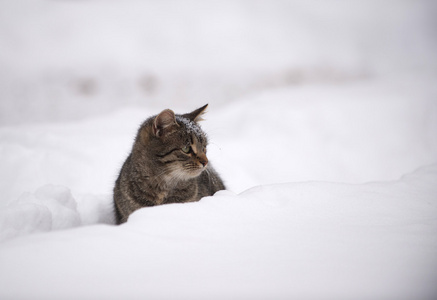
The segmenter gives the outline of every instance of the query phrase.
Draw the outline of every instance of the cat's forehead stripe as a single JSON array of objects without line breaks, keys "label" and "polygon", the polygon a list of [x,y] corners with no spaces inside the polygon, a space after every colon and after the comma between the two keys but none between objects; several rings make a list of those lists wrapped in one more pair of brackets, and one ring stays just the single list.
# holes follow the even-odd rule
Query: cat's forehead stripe
[{"label": "cat's forehead stripe", "polygon": [[197,148],[198,141],[197,137],[193,134],[191,136],[191,147],[194,153],[196,154],[198,153]]},{"label": "cat's forehead stripe", "polygon": [[193,141],[191,145],[194,153],[196,154],[202,151],[202,144],[199,140],[195,135],[192,135],[192,141]]}]

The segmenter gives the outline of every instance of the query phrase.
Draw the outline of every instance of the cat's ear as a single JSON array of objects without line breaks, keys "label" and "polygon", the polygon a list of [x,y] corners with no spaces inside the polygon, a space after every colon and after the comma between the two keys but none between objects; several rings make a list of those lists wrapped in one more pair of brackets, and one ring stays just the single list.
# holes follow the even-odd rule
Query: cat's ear
[{"label": "cat's ear", "polygon": [[177,125],[174,112],[170,109],[166,109],[156,116],[153,122],[152,129],[155,136],[160,137],[162,136],[163,132],[164,129],[172,125]]},{"label": "cat's ear", "polygon": [[207,104],[202,107],[197,109],[190,113],[186,114],[185,114],[182,116],[191,120],[191,121],[198,122],[204,120],[202,117],[206,112],[206,110],[208,106],[208,104]]}]

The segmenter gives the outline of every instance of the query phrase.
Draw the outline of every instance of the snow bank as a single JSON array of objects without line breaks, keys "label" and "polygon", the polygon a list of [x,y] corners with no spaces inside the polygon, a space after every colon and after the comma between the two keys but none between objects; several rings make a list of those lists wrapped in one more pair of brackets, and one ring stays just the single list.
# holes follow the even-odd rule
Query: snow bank
[{"label": "snow bank", "polygon": [[[437,162],[437,107],[436,103],[437,89],[432,78],[422,77],[416,79],[395,77],[382,80],[369,80],[341,85],[312,85],[295,88],[277,89],[251,96],[223,107],[218,107],[212,103],[202,125],[210,138],[208,156],[222,176],[230,190],[239,193],[254,186],[288,182],[321,181],[360,183],[371,181],[394,180],[420,166]],[[97,118],[69,123],[13,126],[0,128],[0,189],[2,193],[0,200],[0,236],[2,240],[29,233],[99,223],[111,223],[111,197],[113,185],[123,161],[129,152],[138,126],[149,116],[157,113],[165,107],[155,110],[126,109]],[[191,106],[176,112],[184,112],[197,107]]]},{"label": "snow bank", "polygon": [[[437,165],[430,165],[396,181],[363,184],[359,185],[315,182],[293,183],[255,187],[240,194],[224,191],[195,203],[167,205],[142,209],[134,213],[126,224],[121,226],[95,225],[72,230],[33,235],[3,243],[0,249],[0,280],[5,288],[0,289],[0,298],[83,299],[132,299],[137,298],[160,299],[432,299],[436,296],[437,260],[435,254],[437,250],[437,196]],[[52,187],[45,191],[49,194],[62,194],[65,199],[70,198],[62,191]]]},{"label": "snow bank", "polygon": [[[58,124],[25,125],[0,128],[0,186],[2,193],[0,200],[0,281],[5,288],[0,289],[0,298],[85,299],[206,299],[260,299],[273,298],[302,299],[433,299],[437,292],[434,283],[437,277],[437,222],[437,164],[436,88],[431,78],[390,78],[360,81],[343,85],[315,85],[273,90],[248,97],[224,107],[211,106],[203,126],[210,137],[209,157],[231,189],[195,203],[146,208],[134,213],[124,226],[112,226],[111,190],[120,167],[129,151],[138,125],[147,117],[160,111],[128,109],[89,120]],[[399,177],[423,165],[429,165],[407,176]]]},{"label": "snow bank", "polygon": [[256,185],[313,180],[358,183],[370,181],[393,180],[421,166],[437,162],[437,91],[436,78],[431,79],[408,77],[391,77],[380,80],[366,80],[340,85],[314,85],[291,88],[278,89],[252,95],[215,112],[212,107],[204,126],[213,139],[208,151],[225,179],[230,178],[228,184],[231,190],[240,192]]},{"label": "snow bank", "polygon": [[77,226],[80,224],[80,218],[77,209],[77,205],[69,190],[61,187],[45,186],[40,188],[33,194],[27,193],[22,196],[5,210],[0,211],[0,218],[1,222],[0,229],[1,234],[0,239],[10,236],[18,235],[23,233],[61,229]]},{"label": "snow bank", "polygon": [[80,205],[73,197],[69,189],[61,186],[46,185],[37,189],[35,193],[25,193],[15,201],[0,210],[0,241],[13,237],[31,233],[64,229],[90,224],[99,223],[114,223],[112,200],[112,195],[102,196],[83,195]]}]

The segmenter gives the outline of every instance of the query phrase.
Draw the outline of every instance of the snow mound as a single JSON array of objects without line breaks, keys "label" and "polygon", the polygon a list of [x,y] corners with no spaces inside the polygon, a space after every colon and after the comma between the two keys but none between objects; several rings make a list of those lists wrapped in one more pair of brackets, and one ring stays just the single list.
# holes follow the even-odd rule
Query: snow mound
[{"label": "snow mound", "polygon": [[109,222],[113,219],[112,214],[112,207],[108,209],[107,200],[112,199],[109,197],[87,195],[83,197],[83,203],[80,207],[69,189],[61,186],[46,185],[39,188],[33,193],[25,193],[16,200],[8,205],[0,211],[0,241],[10,238],[36,232],[40,232],[71,228],[87,224],[101,222]]},{"label": "snow mound", "polygon": [[[97,225],[18,238],[4,243],[0,249],[0,282],[9,288],[0,290],[0,298],[85,299],[328,299],[435,299],[437,271],[437,220],[437,163],[420,169],[396,181],[361,184],[345,184],[321,182],[288,183],[254,187],[240,194],[224,191],[195,203],[165,205],[140,209],[131,216],[126,224],[119,226]],[[71,199],[65,190],[50,187],[43,195],[56,195],[73,207]]]}]

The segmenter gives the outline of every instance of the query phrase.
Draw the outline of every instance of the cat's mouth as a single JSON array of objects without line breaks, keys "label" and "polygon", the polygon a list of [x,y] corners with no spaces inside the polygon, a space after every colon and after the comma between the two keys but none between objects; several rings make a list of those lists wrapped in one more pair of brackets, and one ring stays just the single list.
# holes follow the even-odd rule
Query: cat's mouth
[{"label": "cat's mouth", "polygon": [[199,163],[197,164],[190,164],[186,165],[184,169],[188,176],[192,177],[196,177],[200,175],[206,168],[206,164]]},{"label": "cat's mouth", "polygon": [[206,163],[205,165],[200,163],[186,163],[188,164],[178,165],[173,165],[171,169],[168,170],[167,180],[173,181],[174,180],[188,180],[199,176],[202,172],[206,170]]}]

